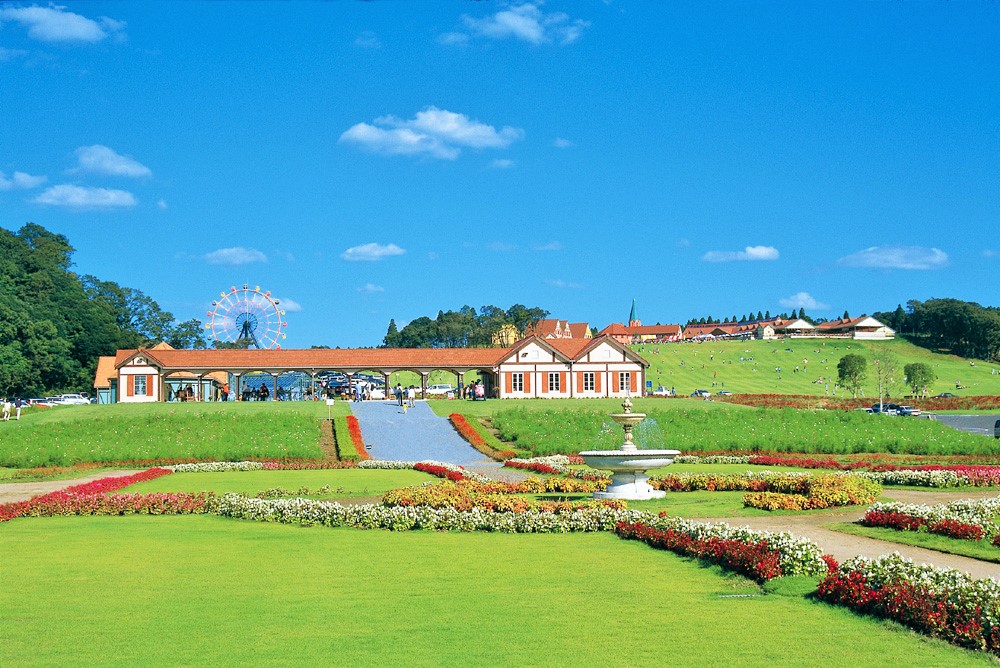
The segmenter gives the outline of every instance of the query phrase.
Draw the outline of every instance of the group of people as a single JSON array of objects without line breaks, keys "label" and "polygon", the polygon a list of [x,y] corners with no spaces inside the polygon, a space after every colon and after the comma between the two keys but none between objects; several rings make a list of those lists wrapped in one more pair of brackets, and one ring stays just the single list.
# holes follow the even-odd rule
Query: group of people
[{"label": "group of people", "polygon": [[485,385],[480,381],[476,381],[461,388],[461,395],[463,399],[480,400],[485,400],[486,396]]},{"label": "group of people", "polygon": [[395,397],[398,405],[401,407],[405,406],[414,408],[416,396],[416,389],[414,385],[403,388],[398,382],[393,391]]},{"label": "group of people", "polygon": [[23,399],[19,398],[12,400],[5,398],[2,401],[2,418],[5,423],[10,420],[12,409],[16,415],[15,419],[19,421],[22,408],[27,404]]}]

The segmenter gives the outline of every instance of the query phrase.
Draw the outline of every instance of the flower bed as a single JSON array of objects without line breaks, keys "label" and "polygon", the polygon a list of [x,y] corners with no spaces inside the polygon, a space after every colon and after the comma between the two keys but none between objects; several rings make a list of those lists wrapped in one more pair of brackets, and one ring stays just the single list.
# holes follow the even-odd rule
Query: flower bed
[{"label": "flower bed", "polygon": [[624,539],[640,540],[654,547],[671,551],[681,555],[702,559],[739,573],[760,582],[781,576],[780,557],[777,551],[770,549],[766,540],[751,542],[713,537],[705,539],[694,538],[687,533],[672,529],[660,530],[642,523],[621,523],[616,528],[617,535]]},{"label": "flower bed", "polygon": [[889,528],[900,530],[916,531],[924,529],[932,533],[967,540],[981,540],[985,538],[995,543],[1000,535],[1000,527],[993,520],[1000,512],[1000,496],[992,498],[980,500],[963,500],[950,503],[933,505],[895,503],[895,502],[876,503],[870,506],[860,523],[865,526]]},{"label": "flower bed", "polygon": [[495,460],[502,461],[517,456],[513,450],[501,450],[495,446],[504,444],[490,434],[489,438],[495,443],[488,442],[487,437],[482,431],[482,427],[468,420],[464,415],[457,413],[451,413],[449,418],[458,433],[478,451]]},{"label": "flower bed", "polygon": [[849,560],[835,570],[831,570],[819,586],[818,597],[824,601],[849,608],[862,613],[894,620],[927,635],[942,638],[960,646],[987,651],[1000,656],[1000,582],[991,578],[976,580],[959,571],[915,564],[897,554],[870,559],[859,557]]},{"label": "flower bed", "polygon": [[23,511],[19,516],[40,517],[80,515],[116,515],[139,514],[157,515],[174,514],[202,514],[211,512],[217,498],[211,491],[200,493],[174,493],[69,495],[60,497],[40,498]]},{"label": "flower bed", "polygon": [[850,505],[859,505],[872,503],[881,493],[881,487],[875,482],[854,475],[831,474],[806,478],[804,491],[787,491],[781,490],[748,493],[743,498],[744,506],[767,510],[809,510]]},{"label": "flower bed", "polygon": [[344,461],[363,461],[372,459],[365,447],[358,419],[351,414],[343,418],[335,418],[333,427],[338,457]]},{"label": "flower bed", "polygon": [[524,470],[528,470],[538,473],[566,476],[591,481],[604,481],[606,485],[611,480],[608,476],[598,471],[590,470],[582,470],[571,468],[569,463],[573,463],[569,456],[561,455],[554,455],[550,456],[524,459],[512,458],[505,461],[503,466]]},{"label": "flower bed", "polygon": [[[545,483],[536,479],[531,479],[522,483],[507,483],[501,482],[479,483],[471,481],[448,482],[430,485],[413,486],[389,491],[383,497],[382,504],[386,506],[449,508],[465,511],[477,508],[493,512],[526,512],[531,511],[561,513],[604,507],[623,509],[627,507],[623,500],[565,502],[561,501],[537,500],[515,495],[521,493],[538,491],[537,484],[545,491]],[[534,480],[536,485],[531,484],[530,480]]]},{"label": "flower bed", "polygon": [[0,505],[0,522],[26,515],[31,515],[34,508],[57,507],[62,503],[68,508],[74,504],[78,504],[81,497],[100,496],[119,490],[136,483],[154,479],[173,472],[163,468],[152,468],[145,471],[127,476],[103,478],[83,484],[73,486],[24,501]]}]

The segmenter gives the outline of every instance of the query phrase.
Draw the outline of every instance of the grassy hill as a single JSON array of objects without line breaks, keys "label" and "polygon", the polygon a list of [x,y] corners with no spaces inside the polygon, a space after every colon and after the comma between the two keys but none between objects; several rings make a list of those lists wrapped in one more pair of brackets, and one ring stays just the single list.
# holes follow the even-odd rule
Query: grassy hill
[{"label": "grassy hill", "polygon": [[[913,362],[927,362],[933,367],[939,379],[931,387],[931,393],[951,392],[959,396],[1000,395],[1000,365],[935,353],[902,340],[871,342],[823,339],[785,339],[768,341],[727,341],[631,346],[651,363],[647,378],[656,386],[675,387],[678,394],[689,394],[696,389],[706,389],[715,392],[724,388],[735,393],[825,395],[829,381],[829,393],[834,394],[838,362],[844,355],[852,353],[869,356],[872,350],[888,348],[899,358],[900,367]],[[866,396],[878,396],[873,374],[869,372],[869,381],[863,388]],[[910,389],[902,384],[900,372],[900,384],[891,390],[894,397],[909,394]],[[837,389],[837,396],[851,396],[844,389]],[[956,390],[956,383],[960,383],[968,389]]]}]

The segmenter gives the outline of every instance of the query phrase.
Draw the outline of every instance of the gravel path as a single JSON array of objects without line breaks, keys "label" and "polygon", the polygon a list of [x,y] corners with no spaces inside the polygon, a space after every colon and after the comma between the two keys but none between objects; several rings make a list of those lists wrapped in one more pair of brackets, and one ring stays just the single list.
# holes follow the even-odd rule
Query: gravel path
[{"label": "gravel path", "polygon": [[128,476],[141,472],[141,470],[114,470],[89,475],[84,477],[71,479],[0,484],[0,503],[9,503],[27,500],[34,497],[103,478]]},{"label": "gravel path", "polygon": [[447,418],[437,416],[424,401],[419,401],[405,414],[394,401],[351,402],[351,410],[358,419],[364,440],[369,447],[369,452],[375,459],[411,461],[434,460],[470,467],[500,468],[498,464],[473,448],[456,431]]},{"label": "gravel path", "polygon": [[[855,522],[863,517],[866,508],[860,507],[833,513],[829,512],[755,517],[698,519],[698,521],[725,522],[734,526],[747,526],[756,530],[779,532],[785,531],[814,541],[827,553],[831,554],[840,562],[855,556],[875,557],[886,553],[897,552],[915,562],[956,569],[968,573],[977,578],[989,577],[1000,579],[1000,564],[935,551],[917,547],[838,532],[825,527],[836,523]],[[969,498],[978,499],[998,496],[996,492],[894,490],[888,487],[882,500],[888,500],[931,505]]]}]

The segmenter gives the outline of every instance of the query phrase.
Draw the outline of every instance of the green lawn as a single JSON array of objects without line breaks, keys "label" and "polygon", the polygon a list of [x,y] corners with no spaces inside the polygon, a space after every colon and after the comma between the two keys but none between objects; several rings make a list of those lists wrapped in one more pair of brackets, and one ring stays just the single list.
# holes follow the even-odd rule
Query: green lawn
[{"label": "green lawn", "polygon": [[1000,548],[991,545],[984,541],[973,541],[961,540],[926,532],[898,531],[893,529],[877,527],[866,527],[859,524],[849,523],[837,523],[826,527],[833,530],[892,542],[921,547],[941,552],[964,556],[985,561],[1000,563]]},{"label": "green lawn", "polygon": [[389,490],[438,480],[438,478],[414,470],[386,470],[328,469],[324,470],[238,471],[210,473],[176,473],[126,487],[123,493],[180,492],[211,491],[221,495],[230,492],[252,495],[262,491],[279,487],[294,491],[304,486],[312,490],[328,485],[332,491],[323,498],[380,496]]},{"label": "green lawn", "polygon": [[[932,366],[938,379],[930,389],[932,394],[948,391],[960,396],[1000,394],[1000,375],[991,374],[991,369],[1000,370],[1000,365],[980,360],[968,360],[955,356],[938,354],[900,339],[878,342],[863,342],[854,340],[784,339],[768,341],[721,341],[692,344],[637,345],[632,347],[651,363],[647,377],[656,386],[675,387],[678,394],[687,395],[697,389],[707,389],[714,392],[724,388],[735,393],[824,395],[826,378],[837,378],[837,363],[845,354],[861,354],[868,357],[874,349],[889,349],[899,358],[900,368],[910,362],[926,362]],[[864,387],[865,395],[877,397],[877,387],[872,373]],[[909,388],[901,385],[893,392],[893,397],[910,394]],[[954,385],[959,382],[968,389],[956,390]],[[844,389],[837,396],[850,396]],[[824,383],[816,383],[821,375]]]},{"label": "green lawn", "polygon": [[[161,403],[72,406],[33,411],[0,430],[0,467],[26,467],[158,458],[189,458],[227,460],[254,457],[321,457],[318,447],[320,420],[326,417],[328,409],[324,402],[225,402],[221,403]],[[346,402],[338,402],[334,409],[338,415],[349,412]]]},{"label": "green lawn", "polygon": [[743,579],[720,576],[717,570],[609,534],[525,535],[363,531],[242,522],[207,516],[131,517],[18,519],[0,527],[0,630],[0,665],[491,665],[655,665],[936,666],[995,665],[990,658],[917,636],[899,628],[794,595],[727,597],[761,591]]}]

